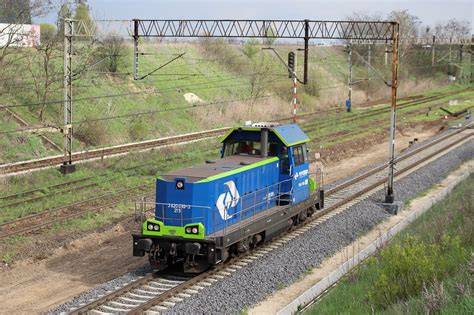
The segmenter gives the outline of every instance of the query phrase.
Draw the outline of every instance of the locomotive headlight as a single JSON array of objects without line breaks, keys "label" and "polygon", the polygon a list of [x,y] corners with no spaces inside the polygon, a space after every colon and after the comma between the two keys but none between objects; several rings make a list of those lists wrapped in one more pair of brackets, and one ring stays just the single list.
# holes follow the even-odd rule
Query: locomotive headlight
[{"label": "locomotive headlight", "polygon": [[184,181],[180,180],[176,181],[176,189],[184,189]]},{"label": "locomotive headlight", "polygon": [[187,234],[191,234],[192,232],[192,231],[191,227],[186,227],[185,231]]},{"label": "locomotive headlight", "polygon": [[194,234],[198,234],[198,228],[197,227],[193,227],[192,229],[192,233]]},{"label": "locomotive headlight", "polygon": [[159,225],[154,225],[154,227],[153,227],[155,231],[159,231],[160,227]]},{"label": "locomotive headlight", "polygon": [[152,231],[154,227],[153,224],[148,224],[148,230]]}]

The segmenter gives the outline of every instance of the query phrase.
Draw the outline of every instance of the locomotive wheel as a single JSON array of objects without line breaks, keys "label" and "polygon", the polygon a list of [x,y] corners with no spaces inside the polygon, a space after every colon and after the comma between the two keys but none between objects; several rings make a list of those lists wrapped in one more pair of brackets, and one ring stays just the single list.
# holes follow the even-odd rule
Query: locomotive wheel
[{"label": "locomotive wheel", "polygon": [[305,210],[301,211],[298,216],[298,223],[304,222],[307,218],[308,216],[308,212],[306,208]]}]

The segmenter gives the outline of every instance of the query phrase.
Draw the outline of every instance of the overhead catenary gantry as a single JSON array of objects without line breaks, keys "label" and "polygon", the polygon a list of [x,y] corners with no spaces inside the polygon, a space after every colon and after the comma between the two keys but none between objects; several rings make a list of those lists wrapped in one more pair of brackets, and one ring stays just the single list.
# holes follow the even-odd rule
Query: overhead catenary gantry
[{"label": "overhead catenary gantry", "polygon": [[[305,19],[301,20],[176,20],[149,20],[133,19],[129,28],[130,34],[134,40],[134,78],[139,80],[139,39],[143,37],[148,38],[152,37],[163,38],[169,37],[178,38],[194,38],[198,37],[217,38],[261,38],[304,39],[304,70],[303,83],[308,83],[308,63],[309,43],[310,39],[333,40],[350,40],[367,43],[371,43],[381,41],[392,45],[392,79],[390,83],[392,96],[391,101],[391,109],[389,173],[386,201],[392,203],[394,199],[393,188],[396,111],[396,105],[398,65],[399,22],[377,21],[326,21]],[[92,36],[97,29],[95,24],[88,24],[83,21],[75,21],[72,29],[71,42],[75,34],[82,36]],[[68,84],[72,84],[72,80],[65,80],[65,91],[71,90]],[[65,164],[72,164],[70,153],[69,156],[65,156]],[[72,101],[64,103],[72,108]],[[72,141],[72,137],[66,137],[66,141]],[[72,134],[72,126],[64,126],[70,129]],[[68,58],[73,58],[71,53]]]},{"label": "overhead catenary gantry", "polygon": [[306,84],[308,80],[308,64],[309,42],[312,39],[354,40],[370,42],[377,41],[391,41],[393,36],[393,23],[376,21],[335,21],[299,20],[146,20],[134,19],[132,28],[135,47],[135,78],[139,78],[138,71],[139,58],[138,43],[139,37],[178,38],[197,38],[201,37],[228,38],[259,38],[304,39],[303,83]]}]

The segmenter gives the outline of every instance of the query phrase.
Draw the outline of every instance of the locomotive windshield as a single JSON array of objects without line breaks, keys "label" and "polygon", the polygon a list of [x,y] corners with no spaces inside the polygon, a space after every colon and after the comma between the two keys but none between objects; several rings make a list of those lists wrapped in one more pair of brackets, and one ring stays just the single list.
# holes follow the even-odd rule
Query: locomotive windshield
[{"label": "locomotive windshield", "polygon": [[[247,141],[231,140],[226,143],[225,146],[224,156],[228,156],[244,154],[249,155],[261,155],[261,145],[260,141]],[[269,143],[268,156],[278,156],[278,144],[273,142]]]},{"label": "locomotive windshield", "polygon": [[261,150],[261,146],[259,141],[241,141],[233,140],[228,142],[227,142],[225,146],[225,151],[224,155],[227,156],[243,154],[252,155],[260,155]]}]

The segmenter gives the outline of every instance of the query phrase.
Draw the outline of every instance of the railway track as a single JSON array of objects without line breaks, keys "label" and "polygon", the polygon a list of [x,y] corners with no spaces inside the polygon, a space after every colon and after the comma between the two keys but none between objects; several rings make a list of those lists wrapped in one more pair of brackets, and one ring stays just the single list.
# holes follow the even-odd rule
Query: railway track
[{"label": "railway track", "polygon": [[[386,126],[386,119],[377,119],[361,125],[356,128],[352,131],[348,132],[339,132],[327,134],[326,136],[316,136],[309,142],[313,144],[310,148],[318,148],[322,142],[327,141],[333,142],[337,140],[342,138],[346,138],[350,139],[362,133],[368,133],[375,134],[380,131],[380,127]],[[420,115],[423,110],[414,109],[410,111],[405,112],[398,117],[404,119],[415,117]],[[457,117],[449,117],[446,119],[442,117],[433,121],[444,122],[448,122],[453,120],[460,119]],[[398,127],[402,127],[411,123],[402,121],[396,125]],[[432,109],[436,109],[444,105],[442,104],[432,105]],[[472,110],[474,106],[466,108]]]},{"label": "railway track", "polygon": [[[0,197],[0,201],[5,200],[10,203],[4,204],[0,204],[0,208],[11,209],[23,203],[31,203],[63,193],[73,194],[86,189],[91,188],[87,192],[89,196],[79,200],[73,200],[72,203],[42,210],[38,209],[34,213],[9,221],[0,224],[0,239],[36,231],[60,222],[76,218],[90,212],[99,212],[102,210],[115,205],[123,201],[128,201],[132,199],[139,199],[143,197],[154,197],[148,192],[153,190],[152,186],[155,182],[152,182],[118,190],[111,191],[103,191],[99,193],[96,188],[101,184],[105,182],[109,183],[115,179],[114,175],[116,171],[111,172],[107,171],[96,175],[52,185],[42,188],[29,190],[14,194],[7,195]],[[154,164],[156,162],[148,162],[143,164],[132,166],[128,168],[120,170],[121,175],[138,168]],[[136,194],[131,193],[135,190],[141,190],[147,188],[148,194],[141,191]],[[32,196],[32,194],[48,191],[47,194],[39,196]],[[166,161],[174,160],[172,156],[164,159]],[[30,198],[18,200],[15,198],[20,198],[25,196]],[[28,210],[34,209],[34,205],[29,205]],[[96,181],[100,177],[105,177],[100,181]],[[89,180],[96,180],[93,182],[86,182]],[[73,186],[78,183],[81,186]],[[23,229],[26,224],[29,227]],[[112,174],[111,178],[106,176]],[[51,192],[52,189],[58,189]]]},{"label": "railway track", "polygon": [[[221,135],[230,129],[230,127],[226,127],[199,132],[191,133],[175,136],[167,137],[128,144],[99,149],[95,149],[87,151],[76,152],[72,154],[72,159],[77,162],[80,161],[99,159],[106,157],[116,156],[129,153],[134,150],[146,150],[151,148],[162,147],[173,145],[184,144],[189,142],[211,138]],[[58,156],[49,157],[33,160],[19,162],[0,165],[0,174],[9,175],[31,170],[39,169],[61,164],[64,160],[64,155],[56,155]]]},{"label": "railway track", "polygon": [[[86,151],[76,152],[72,154],[72,159],[77,162],[82,161],[97,159],[125,154],[135,150],[139,151],[148,149],[173,145],[178,145],[219,136],[230,130],[230,127],[225,127],[199,132],[189,133],[181,135],[167,137],[145,141]],[[0,175],[7,176],[27,171],[40,169],[56,165],[60,165],[64,160],[64,155],[55,156],[38,159],[0,165]],[[415,96],[400,98],[400,100],[408,100],[404,103],[400,104],[400,108],[410,105],[413,106],[428,102],[451,95],[464,92],[471,89],[464,89],[462,90],[449,92],[427,97]],[[316,115],[321,115],[321,110],[309,113],[301,114],[299,118],[307,118]],[[375,115],[387,110],[386,108],[381,108],[366,114],[370,116]],[[382,100],[369,102],[368,104],[380,104],[386,100]],[[283,118],[275,121],[287,121],[292,118]],[[353,119],[357,117],[342,118],[341,123],[347,119]],[[357,119],[361,119],[363,115],[358,115]],[[306,126],[306,127],[314,125],[313,123]]]},{"label": "railway track", "polygon": [[[445,97],[457,94],[468,91],[473,90],[472,88],[468,88],[460,91],[453,91],[438,95],[431,96],[417,99],[400,104],[397,106],[398,110],[412,107],[428,103],[434,101],[439,100]],[[381,114],[382,113],[388,113],[391,109],[388,107],[384,107],[376,109],[363,113],[353,116],[347,116],[342,118],[337,121],[338,124],[345,123],[350,123],[354,121],[373,117]],[[311,122],[302,125],[303,130],[307,133],[310,133],[320,129],[334,125],[334,123],[328,122],[320,124]],[[443,104],[437,104],[433,106],[441,107]]]},{"label": "railway track", "polygon": [[[117,290],[109,293],[77,309],[71,310],[71,314],[108,314],[112,313],[147,314],[156,314],[167,310],[171,307],[203,289],[228,276],[255,260],[274,250],[339,213],[346,210],[354,204],[368,197],[382,188],[386,182],[386,165],[380,165],[331,189],[326,192],[325,205],[324,209],[316,212],[313,216],[302,225],[243,256],[231,260],[197,276],[185,281],[177,282],[163,286],[162,273],[152,274],[132,282]],[[422,167],[434,159],[448,152],[454,147],[472,138],[474,134],[471,129],[473,122],[459,129],[442,136],[399,156],[396,160],[398,164],[395,175],[398,179]]]},{"label": "railway track", "polygon": [[84,214],[97,212],[125,201],[132,199],[137,199],[143,197],[150,197],[154,196],[151,192],[154,183],[147,183],[123,189],[97,196],[71,204],[51,209],[19,218],[15,220],[0,224],[0,240],[7,238],[37,231],[65,221],[83,216]]}]

